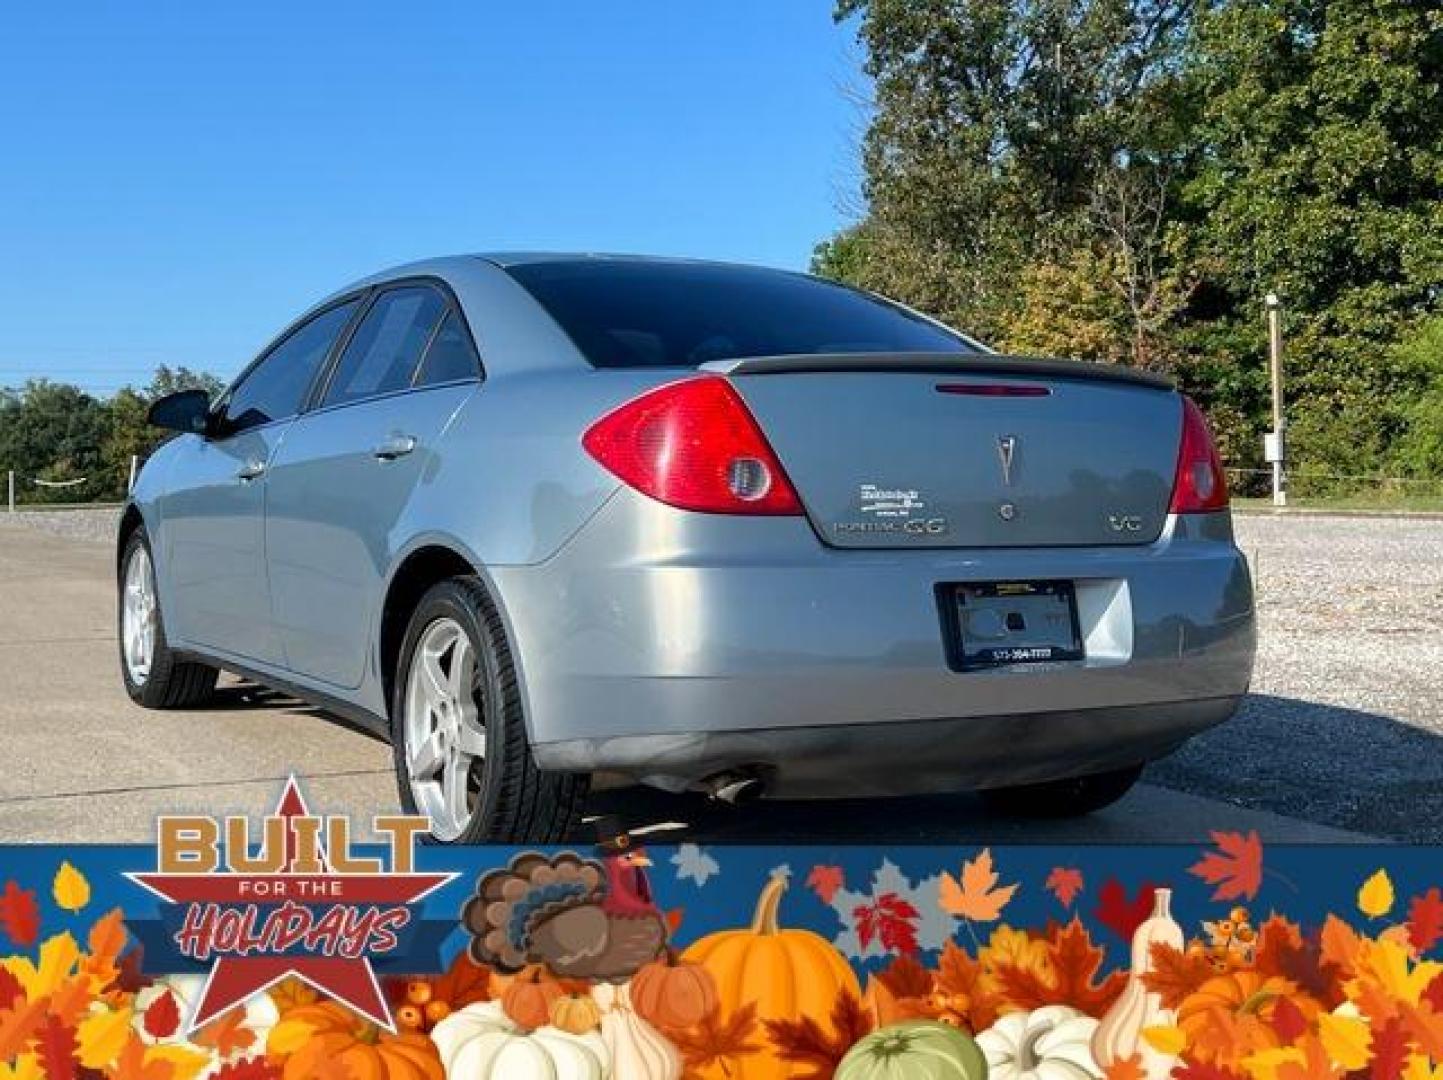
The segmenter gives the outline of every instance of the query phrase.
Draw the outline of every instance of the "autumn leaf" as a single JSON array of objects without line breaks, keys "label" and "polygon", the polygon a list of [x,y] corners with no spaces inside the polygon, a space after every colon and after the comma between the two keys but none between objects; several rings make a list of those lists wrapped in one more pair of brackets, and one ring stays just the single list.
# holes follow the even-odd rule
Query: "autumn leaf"
[{"label": "autumn leaf", "polygon": [[863,950],[868,948],[875,939],[885,951],[912,955],[919,950],[916,924],[921,920],[921,914],[909,901],[893,892],[885,892],[874,903],[858,905],[853,912],[858,937]]},{"label": "autumn leaf", "polygon": [[924,997],[932,992],[934,980],[932,974],[911,954],[902,954],[895,959],[876,976],[897,998]]},{"label": "autumn leaf", "polygon": [[909,1020],[935,1018],[936,1011],[930,1007],[929,998],[920,996],[899,997],[879,978],[874,975],[868,978],[862,1000],[862,1004],[869,1014],[876,1029]]},{"label": "autumn leaf", "polygon": [[223,1066],[211,1075],[211,1080],[281,1080],[283,1069],[280,1063],[270,1061],[262,1055],[239,1060]]},{"label": "autumn leaf", "polygon": [[1103,1069],[1104,1080],[1146,1080],[1146,1073],[1143,1067],[1141,1056],[1135,1054],[1126,1058],[1119,1058],[1113,1061]]},{"label": "autumn leaf", "polygon": [[1098,981],[1098,974],[1106,952],[1094,945],[1087,930],[1076,916],[1069,924],[1053,928],[1048,940],[1048,954],[1051,970],[1050,977],[1044,978],[1037,973],[1012,964],[1001,964],[993,974],[1007,1003],[1021,1009],[1031,1010],[1047,1005],[1064,1004],[1099,1018],[1117,998],[1126,982],[1127,974],[1115,970]]},{"label": "autumn leaf", "polygon": [[1443,974],[1439,974],[1431,980],[1420,996],[1420,1002],[1427,1005],[1436,1012],[1443,1013]]},{"label": "autumn leaf", "polygon": [[1164,942],[1152,942],[1150,950],[1151,968],[1140,976],[1147,990],[1160,996],[1162,1006],[1169,1009],[1177,1009],[1185,999],[1218,973],[1206,953],[1189,954]]},{"label": "autumn leaf", "polygon": [[1175,1067],[1171,1074],[1171,1080],[1247,1080],[1244,1075],[1233,1070],[1209,1063],[1188,1061]]},{"label": "autumn leaf", "polygon": [[1419,1050],[1434,1061],[1443,1062],[1443,1014],[1435,1011],[1427,1006],[1413,1006],[1403,1002],[1400,1006],[1400,1011],[1409,1032],[1418,1046]]},{"label": "autumn leaf", "polygon": [[0,1061],[12,1059],[22,1053],[45,1017],[48,1005],[47,999],[42,998],[37,1000],[23,1001],[10,1010],[0,1011]]},{"label": "autumn leaf", "polygon": [[1368,1062],[1370,1054],[1370,1030],[1366,1021],[1332,1013],[1321,1013],[1318,1018],[1318,1031],[1324,1050],[1332,1061],[1347,1071],[1362,1069]]},{"label": "autumn leaf", "polygon": [[281,1017],[297,1008],[315,1003],[320,996],[313,987],[292,975],[271,987],[268,992]]},{"label": "autumn leaf", "polygon": [[[461,950],[454,959],[446,972],[432,980],[433,998],[446,1002],[454,1013],[465,1006],[491,1000],[491,983],[492,973],[489,968],[474,961],[466,950]],[[306,984],[297,982],[298,986],[304,988]],[[314,1000],[314,991],[310,991],[311,999]]]},{"label": "autumn leaf", "polygon": [[255,1033],[247,1024],[247,1016],[244,1008],[234,1008],[224,1013],[189,1036],[191,1042],[199,1046],[213,1048],[220,1058],[228,1059],[251,1048],[255,1041]]},{"label": "autumn leaf", "polygon": [[797,1020],[766,1020],[765,1024],[777,1057],[783,1061],[811,1067],[812,1071],[805,1074],[794,1074],[798,1080],[830,1080],[838,1065],[851,1047],[871,1032],[873,1027],[871,1019],[854,994],[843,992],[838,997],[831,1012],[829,1028],[825,1029],[813,1018],[808,1016]]},{"label": "autumn leaf", "polygon": [[1076,897],[1084,888],[1084,876],[1078,868],[1054,867],[1045,881],[1045,886],[1065,908],[1070,908]]},{"label": "autumn leaf", "polygon": [[142,1016],[142,1026],[145,1032],[156,1040],[170,1039],[179,1029],[181,1017],[177,1000],[173,992],[166,990],[151,1003]]},{"label": "autumn leaf", "polygon": [[78,1047],[78,1057],[81,1065],[91,1069],[100,1069],[116,1061],[124,1048],[131,1032],[132,1010],[128,1008],[108,1010],[92,1014],[80,1023],[77,1031]]},{"label": "autumn leaf", "polygon": [[1299,1040],[1309,1029],[1309,1022],[1306,1016],[1290,996],[1279,996],[1275,1001],[1270,1022],[1273,1029],[1285,1044],[1290,1044]]},{"label": "autumn leaf", "polygon": [[1396,1017],[1372,1029],[1372,1058],[1368,1080],[1400,1080],[1411,1052],[1411,1038],[1402,1019]]},{"label": "autumn leaf", "polygon": [[999,875],[993,868],[993,861],[990,849],[983,849],[976,859],[964,862],[959,880],[948,873],[942,873],[939,890],[939,902],[942,910],[954,916],[977,922],[995,922],[1020,886],[1014,884],[998,887]]},{"label": "autumn leaf", "polygon": [[121,955],[115,976],[105,990],[111,993],[134,994],[153,985],[154,980],[143,972],[143,947],[138,944]]},{"label": "autumn leaf", "polygon": [[0,897],[0,927],[15,946],[25,948],[32,946],[38,938],[40,921],[38,905],[33,891],[20,888],[13,880],[8,880]]},{"label": "autumn leaf", "polygon": [[1141,885],[1134,899],[1129,899],[1125,888],[1117,878],[1109,878],[1098,893],[1099,904],[1094,913],[1100,923],[1115,933],[1125,942],[1130,943],[1137,929],[1151,914],[1154,902],[1155,886],[1145,882]]},{"label": "autumn leaf", "polygon": [[5,967],[0,967],[0,1010],[9,1009],[13,1007],[24,998],[25,994],[24,988],[19,979]]},{"label": "autumn leaf", "polygon": [[47,1080],[77,1080],[78,1048],[75,1029],[53,1016],[49,1016],[40,1026],[36,1033],[34,1043],[35,1053]]},{"label": "autumn leaf", "polygon": [[1147,1026],[1141,1030],[1141,1037],[1148,1046],[1158,1053],[1170,1057],[1179,1057],[1187,1047],[1188,1039],[1186,1032],[1180,1027],[1174,1025]]},{"label": "autumn leaf", "polygon": [[1360,948],[1360,938],[1351,926],[1331,913],[1327,918],[1321,932],[1321,946],[1324,959],[1341,968],[1350,969],[1355,965]]},{"label": "autumn leaf", "polygon": [[1443,891],[1435,887],[1413,899],[1410,905],[1407,927],[1409,939],[1414,949],[1421,955],[1430,952],[1443,937]]},{"label": "autumn leaf", "polygon": [[843,869],[838,866],[817,865],[812,868],[806,880],[806,884],[819,898],[825,904],[830,905],[836,894],[845,884],[845,875]]},{"label": "autumn leaf", "polygon": [[87,878],[68,861],[62,861],[52,883],[52,894],[56,904],[62,909],[73,913],[81,910],[90,902],[91,889]]},{"label": "autumn leaf", "polygon": [[1246,835],[1235,832],[1212,832],[1211,837],[1217,850],[1206,854],[1201,860],[1189,868],[1189,873],[1216,887],[1212,895],[1213,900],[1225,901],[1243,898],[1254,899],[1261,886],[1263,855],[1262,843],[1257,832],[1253,830]]},{"label": "autumn leaf", "polygon": [[944,995],[951,1001],[965,1002],[969,1030],[975,1033],[985,1030],[995,1022],[1004,1003],[995,988],[993,980],[987,975],[981,963],[954,942],[949,941],[944,945],[934,980],[936,992]]},{"label": "autumn leaf", "polygon": [[1391,880],[1385,869],[1379,869],[1360,887],[1357,897],[1357,906],[1362,913],[1373,919],[1386,915],[1392,908],[1395,902],[1395,891]]},{"label": "autumn leaf", "polygon": [[127,939],[123,911],[119,908],[114,908],[99,919],[92,926],[87,937],[87,946],[92,957],[113,961],[119,958]]},{"label": "autumn leaf", "polygon": [[172,1062],[151,1057],[154,1048],[148,1048],[133,1031],[113,1069],[108,1073],[109,1080],[174,1080],[175,1072]]},{"label": "autumn leaf", "polygon": [[699,1075],[716,1065],[724,1075],[733,1074],[740,1060],[766,1049],[757,1032],[756,1004],[750,1003],[736,1009],[725,1022],[721,1021],[719,1008],[711,1008],[700,1024],[688,1029],[665,1028],[663,1033],[682,1055],[689,1075]]}]

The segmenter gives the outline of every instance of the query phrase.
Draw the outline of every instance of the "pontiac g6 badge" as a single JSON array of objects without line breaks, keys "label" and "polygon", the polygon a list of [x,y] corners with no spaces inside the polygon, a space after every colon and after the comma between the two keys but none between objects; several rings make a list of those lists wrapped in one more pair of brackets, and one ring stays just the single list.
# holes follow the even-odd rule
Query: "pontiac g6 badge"
[{"label": "pontiac g6 badge", "polygon": [[998,436],[997,444],[1004,486],[1012,486],[1012,472],[1018,441],[1016,437],[1011,435]]}]

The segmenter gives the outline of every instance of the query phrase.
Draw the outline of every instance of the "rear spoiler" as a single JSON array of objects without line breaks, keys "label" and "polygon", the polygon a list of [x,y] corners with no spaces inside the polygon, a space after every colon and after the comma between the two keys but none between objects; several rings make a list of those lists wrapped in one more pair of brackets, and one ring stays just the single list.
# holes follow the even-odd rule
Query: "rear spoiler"
[{"label": "rear spoiler", "polygon": [[1171,391],[1175,388],[1173,381],[1157,374],[1125,366],[1090,362],[982,354],[926,353],[843,353],[783,355],[714,361],[701,364],[698,370],[725,375],[756,375],[837,372],[894,372],[960,375],[998,375],[1060,380],[1117,382]]}]

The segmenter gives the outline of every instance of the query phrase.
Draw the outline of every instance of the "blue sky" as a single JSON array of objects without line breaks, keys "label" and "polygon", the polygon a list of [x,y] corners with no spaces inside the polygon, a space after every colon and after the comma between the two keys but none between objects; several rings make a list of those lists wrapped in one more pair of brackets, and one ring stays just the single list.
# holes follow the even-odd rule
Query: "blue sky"
[{"label": "blue sky", "polygon": [[425,255],[490,249],[552,248],[688,254],[804,268],[813,245],[844,223],[857,183],[859,52],[851,28],[832,24],[830,0],[779,0],[472,3],[449,4],[10,4],[0,10],[0,386],[43,375],[106,393],[125,383],[143,384],[161,362],[233,374],[284,322],[321,295],[371,270]]}]

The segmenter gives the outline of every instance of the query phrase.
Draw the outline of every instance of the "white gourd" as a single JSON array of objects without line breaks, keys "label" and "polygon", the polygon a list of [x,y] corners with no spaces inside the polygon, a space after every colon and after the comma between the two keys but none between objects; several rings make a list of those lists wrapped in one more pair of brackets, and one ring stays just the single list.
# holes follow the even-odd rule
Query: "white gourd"
[{"label": "white gourd", "polygon": [[1100,1080],[1104,1073],[1092,1056],[1090,1045],[1098,1024],[1097,1020],[1067,1006],[1055,1005],[1004,1016],[976,1038],[988,1062],[988,1080]]},{"label": "white gourd", "polygon": [[549,1026],[526,1032],[506,1016],[499,1001],[469,1005],[438,1022],[430,1034],[438,1049],[447,1077],[468,1080],[609,1080],[612,1075],[607,1047],[596,1033],[574,1035]]},{"label": "white gourd", "polygon": [[615,1077],[619,1080],[678,1080],[684,1071],[680,1053],[649,1022],[637,1015],[632,1006],[629,985],[601,984],[593,987],[592,995],[601,1010],[601,1036],[610,1054]]},{"label": "white gourd", "polygon": [[1135,931],[1132,942],[1129,979],[1123,993],[1101,1021],[1092,1043],[1093,1056],[1104,1069],[1134,1056],[1140,1056],[1143,1070],[1149,1080],[1167,1080],[1179,1059],[1150,1047],[1141,1035],[1146,1028],[1173,1025],[1176,1014],[1162,1006],[1160,995],[1147,990],[1142,977],[1152,971],[1152,946],[1160,942],[1180,951],[1186,945],[1183,930],[1170,914],[1171,889],[1155,889],[1153,913]]}]

